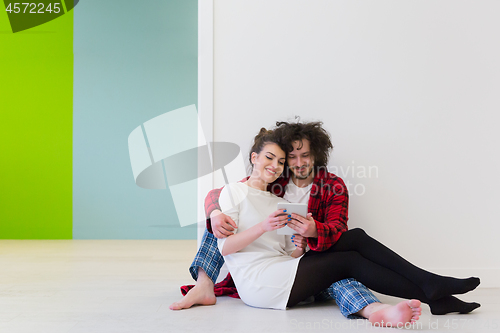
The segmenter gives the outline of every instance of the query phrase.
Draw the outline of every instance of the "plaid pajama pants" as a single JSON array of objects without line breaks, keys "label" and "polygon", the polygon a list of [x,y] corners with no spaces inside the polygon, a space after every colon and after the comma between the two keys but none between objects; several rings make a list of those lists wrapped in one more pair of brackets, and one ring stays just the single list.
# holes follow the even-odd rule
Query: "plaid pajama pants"
[{"label": "plaid pajama pants", "polygon": [[[380,302],[375,295],[362,284],[354,279],[349,278],[333,283],[331,286],[314,296],[316,301],[322,301],[335,300],[341,312],[346,318],[353,319],[361,319],[364,318],[354,314],[373,302]],[[202,268],[215,284],[221,268],[224,264],[224,260],[218,249],[217,240],[212,234],[205,230],[200,247],[189,270],[194,280],[198,279],[198,269]]]}]

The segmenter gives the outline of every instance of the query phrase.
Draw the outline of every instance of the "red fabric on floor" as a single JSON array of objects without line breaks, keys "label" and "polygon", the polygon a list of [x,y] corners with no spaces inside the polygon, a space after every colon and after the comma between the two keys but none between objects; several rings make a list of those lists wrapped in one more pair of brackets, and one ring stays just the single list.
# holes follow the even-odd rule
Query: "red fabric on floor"
[{"label": "red fabric on floor", "polygon": [[[214,290],[215,296],[219,297],[220,296],[229,296],[235,298],[239,298],[239,297],[235,284],[229,272],[228,274],[224,280],[214,285]],[[193,285],[184,285],[186,286],[181,286],[181,292],[184,297],[188,292],[190,290],[195,286]]]}]

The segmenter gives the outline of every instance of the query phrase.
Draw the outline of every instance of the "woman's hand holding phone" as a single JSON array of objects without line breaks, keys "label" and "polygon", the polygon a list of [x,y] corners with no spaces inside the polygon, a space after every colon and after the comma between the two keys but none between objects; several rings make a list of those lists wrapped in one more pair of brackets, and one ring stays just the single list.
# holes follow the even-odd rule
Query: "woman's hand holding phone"
[{"label": "woman's hand holding phone", "polygon": [[267,232],[279,229],[284,227],[288,219],[286,212],[287,211],[283,209],[279,209],[269,215],[267,219],[262,222],[261,223],[262,231]]}]

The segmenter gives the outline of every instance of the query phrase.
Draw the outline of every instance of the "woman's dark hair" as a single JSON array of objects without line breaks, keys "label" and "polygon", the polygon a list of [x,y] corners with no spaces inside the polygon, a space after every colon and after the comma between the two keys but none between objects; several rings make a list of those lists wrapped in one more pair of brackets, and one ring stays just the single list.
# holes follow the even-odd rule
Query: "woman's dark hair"
[{"label": "woman's dark hair", "polygon": [[295,141],[300,141],[301,143],[298,149],[302,149],[302,140],[307,139],[310,143],[310,152],[314,159],[314,165],[316,169],[321,167],[326,168],[331,150],[333,146],[331,142],[329,133],[322,127],[323,123],[321,122],[296,123],[280,122],[276,122],[276,128],[274,129],[275,135],[281,137],[286,148],[285,153],[290,153],[293,149],[292,143]]},{"label": "woman's dark hair", "polygon": [[254,152],[258,154],[260,153],[265,145],[270,143],[274,143],[278,145],[286,154],[289,147],[285,144],[284,138],[276,134],[276,130],[268,130],[264,128],[261,128],[258,134],[255,136],[253,145],[250,150],[249,155],[250,166],[252,166],[252,162],[251,157]]}]

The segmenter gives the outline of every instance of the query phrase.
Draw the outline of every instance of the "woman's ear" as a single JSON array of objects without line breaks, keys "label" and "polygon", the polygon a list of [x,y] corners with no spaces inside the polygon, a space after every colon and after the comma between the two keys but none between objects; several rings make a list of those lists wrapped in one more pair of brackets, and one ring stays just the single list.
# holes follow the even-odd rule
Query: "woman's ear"
[{"label": "woman's ear", "polygon": [[252,165],[254,165],[257,157],[257,154],[254,152],[252,152],[251,157],[251,161]]}]

